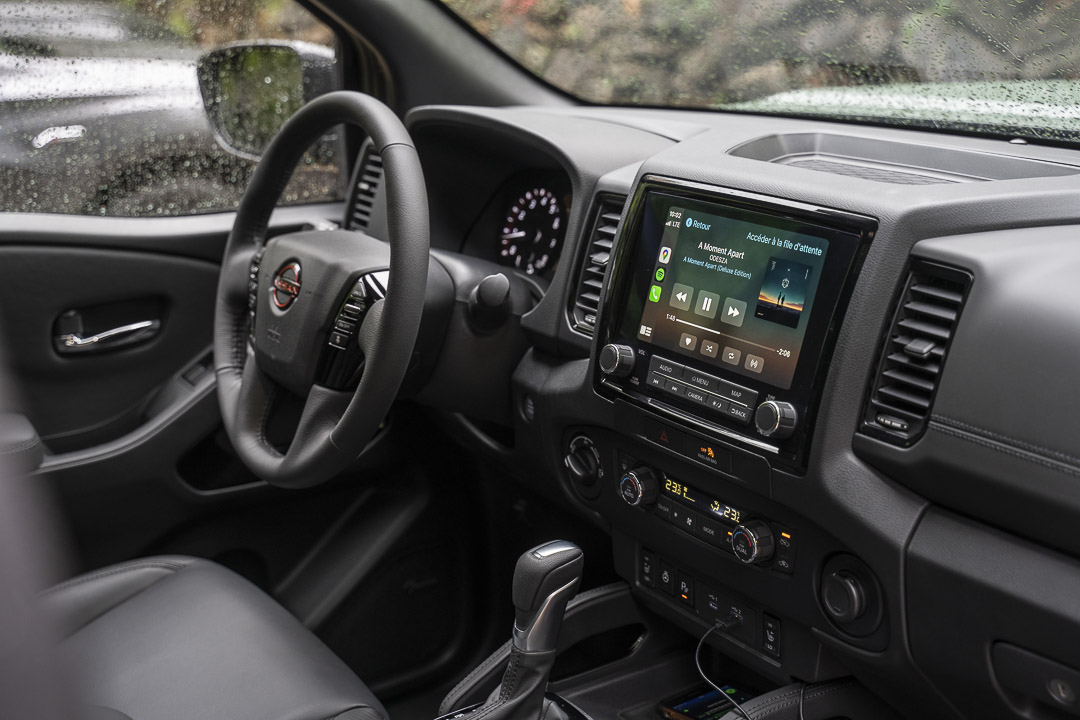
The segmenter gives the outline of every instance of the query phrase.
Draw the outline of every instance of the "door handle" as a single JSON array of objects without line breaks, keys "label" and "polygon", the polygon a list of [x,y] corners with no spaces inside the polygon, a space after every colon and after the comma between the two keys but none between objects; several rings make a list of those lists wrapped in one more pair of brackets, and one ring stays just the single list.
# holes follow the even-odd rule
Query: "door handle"
[{"label": "door handle", "polygon": [[58,352],[64,354],[90,353],[110,350],[146,341],[156,336],[161,326],[161,322],[155,319],[132,323],[94,334],[90,336],[84,336],[79,332],[61,334],[54,337],[54,344]]}]

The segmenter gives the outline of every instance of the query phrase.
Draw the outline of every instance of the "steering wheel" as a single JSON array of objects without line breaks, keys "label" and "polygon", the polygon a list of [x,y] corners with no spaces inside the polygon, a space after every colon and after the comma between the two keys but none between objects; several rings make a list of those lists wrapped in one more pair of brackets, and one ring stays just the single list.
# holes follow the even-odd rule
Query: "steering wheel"
[{"label": "steering wheel", "polygon": [[[216,299],[214,335],[214,360],[221,413],[228,436],[244,464],[261,479],[278,486],[297,488],[321,483],[346,469],[374,436],[396,396],[410,362],[423,310],[429,262],[428,204],[421,164],[406,128],[388,107],[368,95],[344,91],[322,95],[304,106],[284,124],[259,161],[240,204],[225,250]],[[299,232],[266,239],[269,219],[295,167],[307,148],[327,131],[343,123],[360,127],[369,137],[383,161],[389,244],[357,232],[344,230]],[[266,437],[275,400],[284,391],[305,399],[297,430],[286,450],[275,446]]]}]

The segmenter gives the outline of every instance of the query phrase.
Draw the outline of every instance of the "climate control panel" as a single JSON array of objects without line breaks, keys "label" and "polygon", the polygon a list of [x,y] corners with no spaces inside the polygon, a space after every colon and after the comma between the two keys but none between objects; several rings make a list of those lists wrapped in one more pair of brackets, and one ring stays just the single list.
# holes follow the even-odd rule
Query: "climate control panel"
[{"label": "climate control panel", "polygon": [[625,504],[647,513],[708,545],[731,555],[742,563],[770,569],[781,574],[793,574],[795,569],[796,539],[792,529],[756,515],[752,515],[744,508],[733,505],[720,498],[691,486],[672,476],[638,462],[626,455],[620,455],[621,471],[616,492]]}]

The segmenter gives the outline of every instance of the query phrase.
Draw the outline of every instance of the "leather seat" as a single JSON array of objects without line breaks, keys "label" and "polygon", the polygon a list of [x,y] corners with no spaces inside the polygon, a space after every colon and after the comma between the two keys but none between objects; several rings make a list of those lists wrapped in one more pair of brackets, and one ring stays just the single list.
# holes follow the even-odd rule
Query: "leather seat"
[{"label": "leather seat", "polygon": [[240,576],[212,562],[185,557],[169,556],[143,559],[110,567],[69,580],[43,593],[43,603],[60,624],[65,636],[60,647],[62,657],[79,682],[82,703],[95,709],[90,717],[171,720],[215,719],[234,720],[384,720],[387,714],[376,698],[337,656],[276,602]]}]

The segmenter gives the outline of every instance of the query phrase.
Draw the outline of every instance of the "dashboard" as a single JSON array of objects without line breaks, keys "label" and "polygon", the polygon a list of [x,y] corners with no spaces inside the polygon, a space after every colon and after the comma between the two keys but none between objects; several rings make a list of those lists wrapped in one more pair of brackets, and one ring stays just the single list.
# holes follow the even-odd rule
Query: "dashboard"
[{"label": "dashboard", "polygon": [[[408,117],[430,187],[433,246],[509,268],[534,290],[498,343],[474,337],[466,347],[506,356],[499,367],[509,394],[458,415],[490,424],[467,423],[477,448],[524,482],[564,503],[610,534],[616,567],[642,602],[676,625],[698,635],[718,620],[728,628],[709,641],[741,664],[776,683],[853,676],[909,716],[1061,718],[1069,710],[1047,693],[1054,678],[1079,678],[1080,516],[1080,421],[1069,391],[1080,346],[1080,322],[1063,295],[1080,257],[1074,238],[1080,219],[1080,151],[1000,140],[752,115],[601,108],[555,109],[433,106],[415,109]],[[475,372],[464,360],[435,374],[419,401],[439,405],[440,382],[469,397],[492,385],[496,372]]]}]

